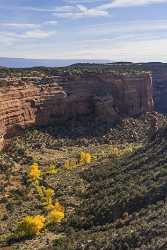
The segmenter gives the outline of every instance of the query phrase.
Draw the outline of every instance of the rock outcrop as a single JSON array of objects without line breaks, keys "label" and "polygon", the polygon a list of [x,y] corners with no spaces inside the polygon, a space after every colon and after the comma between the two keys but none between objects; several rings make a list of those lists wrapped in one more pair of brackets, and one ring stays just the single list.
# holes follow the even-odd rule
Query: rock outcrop
[{"label": "rock outcrop", "polygon": [[3,145],[3,138],[9,138],[17,133],[20,128],[24,128],[37,125],[41,126],[54,122],[64,122],[70,119],[74,120],[84,115],[92,115],[95,119],[112,122],[122,117],[139,115],[148,111],[152,111],[153,107],[152,90],[152,82],[150,74],[137,74],[127,75],[129,74],[116,75],[112,73],[102,74],[92,74],[82,75],[84,76],[60,77],[52,84],[36,85],[38,84],[26,84],[16,87],[17,86],[12,86],[0,89],[0,131],[1,139],[0,144]]},{"label": "rock outcrop", "polygon": [[165,63],[148,63],[147,66],[152,73],[153,85],[153,94],[155,102],[155,110],[158,112],[162,113],[167,114],[167,76],[167,64]]}]

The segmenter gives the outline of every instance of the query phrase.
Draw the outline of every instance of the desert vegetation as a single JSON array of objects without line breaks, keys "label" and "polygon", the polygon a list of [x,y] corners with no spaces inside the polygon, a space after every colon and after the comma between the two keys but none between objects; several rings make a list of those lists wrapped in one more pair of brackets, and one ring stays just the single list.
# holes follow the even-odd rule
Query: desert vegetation
[{"label": "desert vegetation", "polygon": [[[58,133],[59,127],[53,127],[30,129],[26,130],[24,134],[17,136],[0,156],[1,177],[1,200],[0,207],[1,211],[0,244],[1,248],[28,250],[35,249],[56,249],[60,250],[67,249],[111,249],[115,250],[138,249],[147,249],[156,250],[165,245],[166,227],[166,154],[167,149],[166,142],[166,126],[167,122],[165,117],[157,114],[159,119],[160,129],[154,137],[150,137],[150,116],[148,114],[139,118],[126,120],[121,124],[111,128],[104,127],[94,130],[93,124],[88,123],[88,128],[84,125],[84,133],[80,123],[76,129],[78,134],[74,136],[70,125],[61,128],[61,133]],[[91,128],[94,135],[89,134]]]},{"label": "desert vegetation", "polygon": [[[56,181],[56,176],[58,169],[53,164],[48,167],[47,171],[43,172],[41,171],[39,166],[37,163],[33,163],[29,168],[27,172],[27,182],[28,186],[26,187],[28,194],[33,188],[38,196],[42,207],[43,205],[43,214],[38,214],[33,216],[31,215],[24,216],[20,222],[18,223],[15,231],[11,237],[16,240],[28,237],[32,237],[38,234],[47,229],[48,226],[56,223],[60,223],[64,219],[65,215],[65,209],[63,205],[61,205],[58,199],[54,200],[53,199],[56,195],[55,190],[47,185],[43,186],[45,176],[49,174],[50,175],[54,175]],[[78,159],[72,160],[65,160],[63,168],[66,170],[70,170],[77,167],[91,163],[92,157],[91,153],[82,151],[78,157]]]}]

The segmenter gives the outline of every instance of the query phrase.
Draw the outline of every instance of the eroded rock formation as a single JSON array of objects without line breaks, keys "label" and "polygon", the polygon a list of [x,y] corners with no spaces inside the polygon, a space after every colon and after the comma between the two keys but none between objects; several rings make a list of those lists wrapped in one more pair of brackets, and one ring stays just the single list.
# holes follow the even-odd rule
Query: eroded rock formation
[{"label": "eroded rock formation", "polygon": [[112,73],[108,73],[106,74],[89,74],[77,77],[60,77],[52,84],[39,85],[35,84],[25,84],[18,87],[12,86],[0,89],[0,131],[1,139],[0,144],[3,145],[3,138],[12,136],[21,128],[38,125],[45,125],[57,121],[64,122],[70,119],[76,119],[80,116],[85,115],[93,115],[95,119],[112,122],[121,117],[132,116],[147,112],[153,110],[152,89],[152,82],[150,74],[128,75],[129,74],[116,75]]},{"label": "eroded rock formation", "polygon": [[153,94],[155,103],[155,107],[156,111],[162,113],[167,114],[167,76],[167,64],[159,63],[149,63],[151,64],[147,64],[147,66],[152,73],[153,85]]}]

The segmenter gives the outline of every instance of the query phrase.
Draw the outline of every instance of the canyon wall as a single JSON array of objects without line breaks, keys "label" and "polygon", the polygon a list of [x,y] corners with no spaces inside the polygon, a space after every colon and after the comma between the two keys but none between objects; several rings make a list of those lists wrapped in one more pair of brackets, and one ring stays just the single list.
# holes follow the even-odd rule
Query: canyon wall
[{"label": "canyon wall", "polygon": [[152,80],[150,74],[127,74],[117,75],[112,73],[100,74],[94,74],[84,74],[83,76],[59,77],[51,84],[38,85],[36,84],[24,84],[16,86],[11,86],[4,88],[0,88],[0,144],[2,147],[4,138],[9,138],[17,133],[20,129],[36,125],[41,126],[56,122],[64,122],[70,119],[74,120],[84,115],[92,115],[95,119],[108,122],[112,122],[123,117],[138,115],[153,110],[152,87]]},{"label": "canyon wall", "polygon": [[156,62],[144,63],[127,63],[121,62],[123,63],[113,63],[108,66],[110,70],[113,70],[122,72],[136,72],[134,71],[143,72],[150,72],[152,76],[153,86],[153,94],[155,105],[155,110],[158,112],[162,113],[167,114],[167,67],[167,63]]},{"label": "canyon wall", "polygon": [[161,113],[167,114],[167,64],[163,63],[152,63],[147,64],[147,66],[152,73],[153,85],[153,94],[155,102],[155,110]]}]

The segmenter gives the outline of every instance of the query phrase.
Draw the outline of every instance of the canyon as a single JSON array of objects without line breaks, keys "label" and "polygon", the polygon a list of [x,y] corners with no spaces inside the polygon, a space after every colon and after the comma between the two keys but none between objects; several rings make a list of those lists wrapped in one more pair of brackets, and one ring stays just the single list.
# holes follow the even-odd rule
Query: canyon
[{"label": "canyon", "polygon": [[154,105],[152,95],[152,76],[148,73],[118,74],[109,72],[104,74],[100,73],[95,74],[91,73],[84,74],[80,76],[53,76],[51,83],[41,84],[23,82],[18,84],[16,79],[15,82],[16,83],[0,89],[0,131],[1,139],[0,143],[2,148],[4,144],[4,140],[9,138],[18,133],[23,129],[32,126],[44,126],[56,122],[56,123],[67,122],[71,120],[75,121],[81,117],[85,116],[85,118],[90,115],[97,121],[107,122],[112,123],[125,117],[139,115],[153,110]]},{"label": "canyon", "polygon": [[[125,65],[75,65],[65,68],[48,68],[16,69],[0,69],[0,145],[1,149],[0,162],[1,202],[0,206],[1,228],[0,248],[6,248],[26,250],[39,249],[61,249],[90,249],[153,249],[160,249],[167,243],[164,236],[167,231],[164,215],[167,208],[166,203],[166,183],[167,179],[166,162],[166,152],[167,120],[165,115],[151,111],[166,109],[165,100],[166,79],[165,70],[161,70],[153,65],[149,65],[150,70],[143,65],[134,65],[130,69]],[[18,224],[27,216],[41,215],[47,218],[47,213],[35,185],[31,182],[29,175],[32,163],[38,163],[42,175],[38,182],[43,191],[48,188],[55,190],[52,202],[58,201],[65,209],[65,219],[62,224],[47,225],[43,233],[29,237],[24,229],[18,235]],[[76,164],[82,152],[88,153],[92,156],[89,164]],[[164,91],[164,99],[162,104],[160,102]],[[66,168],[69,161],[70,168]]]}]

